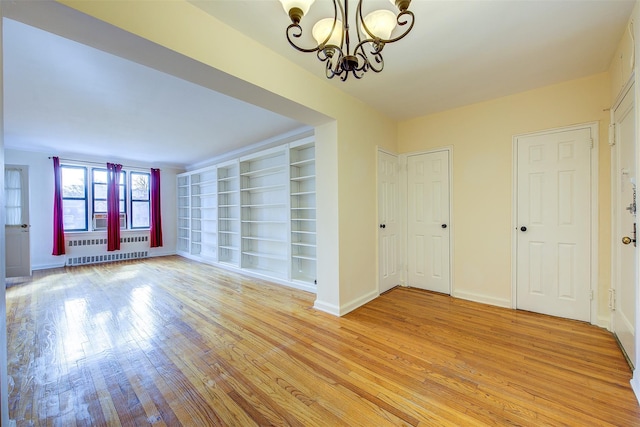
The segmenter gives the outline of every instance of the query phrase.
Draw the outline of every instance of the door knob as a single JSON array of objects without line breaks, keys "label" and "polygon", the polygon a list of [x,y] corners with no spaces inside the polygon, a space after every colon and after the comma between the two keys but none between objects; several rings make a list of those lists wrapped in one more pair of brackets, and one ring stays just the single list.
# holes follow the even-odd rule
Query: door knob
[{"label": "door knob", "polygon": [[523,232],[526,232],[527,231],[527,227],[526,226],[523,226],[519,229]]},{"label": "door knob", "polygon": [[447,224],[443,224],[440,226],[444,229],[448,228],[447,227]]},{"label": "door knob", "polygon": [[29,226],[27,224],[23,224],[22,223],[21,228],[26,228]]},{"label": "door knob", "polygon": [[632,241],[632,239],[630,237],[626,236],[625,235],[622,239],[622,243],[626,245],[630,244]]},{"label": "door knob", "polygon": [[386,229],[386,225],[384,224],[380,224],[380,226],[379,227],[384,229],[385,227]]}]

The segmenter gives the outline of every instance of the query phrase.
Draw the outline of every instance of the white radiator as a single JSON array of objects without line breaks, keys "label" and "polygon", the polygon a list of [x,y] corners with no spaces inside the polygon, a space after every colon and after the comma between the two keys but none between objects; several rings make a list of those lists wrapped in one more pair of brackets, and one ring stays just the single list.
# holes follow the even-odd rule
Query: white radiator
[{"label": "white radiator", "polygon": [[109,252],[107,250],[107,241],[106,237],[100,236],[94,237],[66,235],[66,266],[72,266],[111,262],[144,258],[148,257],[149,243],[149,237],[148,232],[144,234],[129,234],[120,238],[121,246],[120,250]]}]

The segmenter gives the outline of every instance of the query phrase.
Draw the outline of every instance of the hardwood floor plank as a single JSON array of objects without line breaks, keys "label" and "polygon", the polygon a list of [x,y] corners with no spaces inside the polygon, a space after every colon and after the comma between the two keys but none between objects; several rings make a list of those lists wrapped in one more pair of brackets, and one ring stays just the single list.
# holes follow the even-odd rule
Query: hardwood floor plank
[{"label": "hardwood floor plank", "polygon": [[585,323],[484,305],[414,289],[396,288],[340,319],[313,309],[314,295],[176,257],[167,257],[109,264],[39,271],[29,280],[22,280],[7,288],[7,318],[9,349],[10,417],[20,426],[265,426],[479,426],[490,425],[547,426],[640,426],[640,408],[628,383],[632,375],[611,333]]}]

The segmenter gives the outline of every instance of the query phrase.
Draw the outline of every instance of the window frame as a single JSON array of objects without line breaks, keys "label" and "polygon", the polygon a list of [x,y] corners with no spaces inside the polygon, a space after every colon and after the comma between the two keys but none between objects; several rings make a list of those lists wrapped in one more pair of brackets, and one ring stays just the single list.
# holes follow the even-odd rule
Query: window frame
[{"label": "window frame", "polygon": [[[89,219],[88,196],[88,169],[86,166],[76,165],[65,164],[61,165],[60,164],[62,181],[61,184],[63,211],[64,213],[64,208],[65,200],[84,200],[85,210],[84,223],[85,227],[82,229],[64,229],[65,233],[67,232],[85,232],[89,231],[89,224],[88,217]],[[84,171],[84,198],[76,197],[64,197],[64,184],[63,169],[80,169]]]},{"label": "window frame", "polygon": [[[150,203],[151,189],[150,181],[151,179],[151,172],[141,172],[133,170],[129,172],[129,181],[130,187],[129,198],[130,210],[131,214],[129,224],[129,229],[133,230],[150,229],[151,219]],[[134,202],[146,202],[148,210],[148,217],[149,221],[147,226],[135,227],[133,223],[134,219],[133,212],[133,206]],[[133,192],[133,179],[134,175],[142,175],[147,177],[147,199],[134,199]]]},{"label": "window frame", "polygon": [[[150,214],[150,202],[151,190],[150,186],[151,174],[144,169],[133,168],[121,169],[122,184],[120,184],[122,209],[119,214],[124,216],[124,226],[120,229],[124,231],[131,230],[149,230],[151,221]],[[107,200],[102,198],[96,199],[95,194],[94,170],[107,172],[106,167],[102,167],[90,162],[86,164],[72,162],[74,163],[65,163],[60,165],[61,169],[79,169],[84,171],[84,197],[63,197],[63,210],[65,205],[65,200],[84,200],[84,207],[85,213],[84,224],[85,228],[81,229],[69,229],[65,228],[65,233],[88,232],[106,232],[104,228],[94,229],[94,214],[106,214],[106,212],[100,211],[94,211],[96,200],[99,201]],[[147,175],[149,196],[148,200],[133,199],[131,180],[132,175]],[[133,227],[133,201],[138,202],[147,202],[149,209],[149,225],[141,227]],[[104,185],[101,181],[98,185]]]}]

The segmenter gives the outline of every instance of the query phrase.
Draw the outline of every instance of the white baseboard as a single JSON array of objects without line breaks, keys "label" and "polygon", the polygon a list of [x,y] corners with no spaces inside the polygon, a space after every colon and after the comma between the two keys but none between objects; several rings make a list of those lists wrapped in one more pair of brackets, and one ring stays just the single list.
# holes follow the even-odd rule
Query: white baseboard
[{"label": "white baseboard", "polygon": [[611,329],[611,321],[610,316],[606,315],[608,316],[598,316],[594,325],[605,329],[609,331],[613,331]]},{"label": "white baseboard", "polygon": [[376,290],[369,293],[346,304],[339,306],[321,301],[317,300],[315,301],[314,306],[315,309],[337,316],[342,316],[354,310],[371,301],[379,296],[378,290]]},{"label": "white baseboard", "polygon": [[502,298],[497,298],[485,295],[472,292],[465,291],[455,290],[452,295],[454,297],[471,301],[476,302],[507,308],[511,308],[511,303],[510,299]]},{"label": "white baseboard", "polygon": [[340,317],[360,307],[373,300],[379,296],[379,291],[375,290],[369,293],[362,296],[346,304],[341,305],[340,310]]},{"label": "white baseboard", "polygon": [[336,305],[327,303],[322,301],[316,300],[314,304],[313,308],[335,316],[338,317],[340,316],[340,308]]},{"label": "white baseboard", "polygon": [[631,386],[632,388],[639,403],[640,403],[640,372],[638,372],[638,368],[637,367],[634,371],[633,377],[631,381],[630,380]]}]

